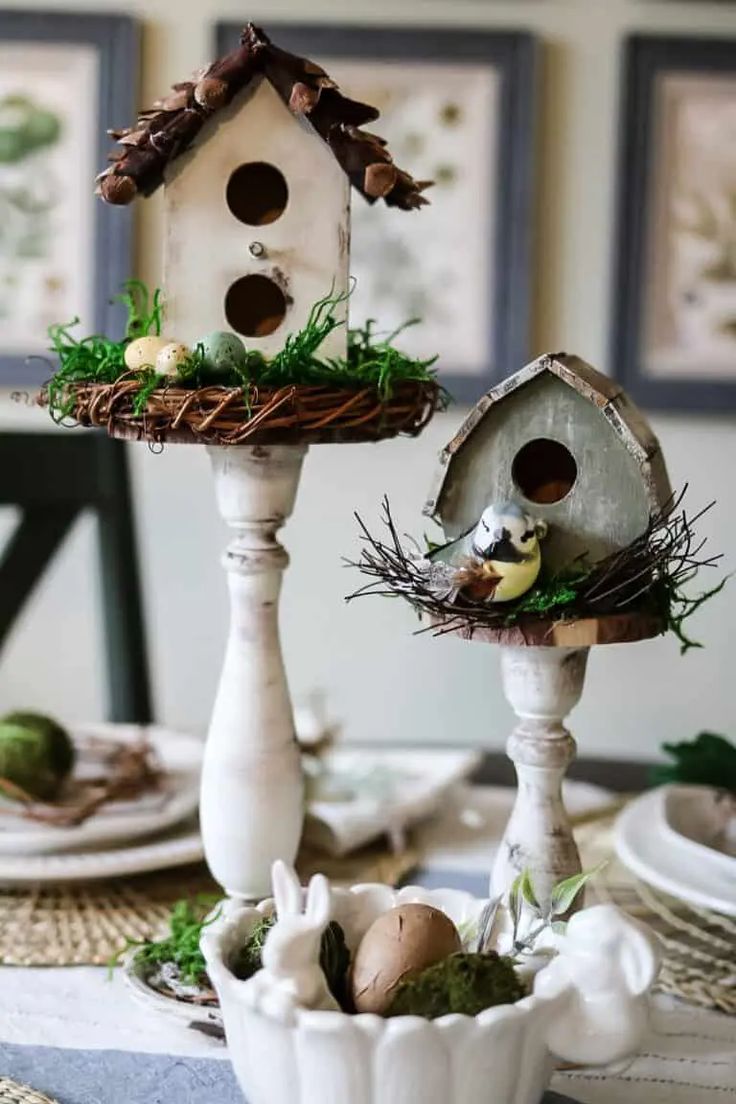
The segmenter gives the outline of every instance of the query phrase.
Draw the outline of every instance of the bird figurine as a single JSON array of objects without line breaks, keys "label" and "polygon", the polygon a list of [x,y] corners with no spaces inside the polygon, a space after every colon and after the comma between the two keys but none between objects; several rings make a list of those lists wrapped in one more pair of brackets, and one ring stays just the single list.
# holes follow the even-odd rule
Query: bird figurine
[{"label": "bird figurine", "polygon": [[540,540],[547,534],[547,522],[530,517],[516,502],[490,504],[483,512],[475,527],[448,544],[434,551],[429,558],[435,569],[442,567],[435,575],[438,586],[444,585],[444,597],[462,597],[474,602],[487,603],[509,602],[526,593],[536,582],[541,566]]}]

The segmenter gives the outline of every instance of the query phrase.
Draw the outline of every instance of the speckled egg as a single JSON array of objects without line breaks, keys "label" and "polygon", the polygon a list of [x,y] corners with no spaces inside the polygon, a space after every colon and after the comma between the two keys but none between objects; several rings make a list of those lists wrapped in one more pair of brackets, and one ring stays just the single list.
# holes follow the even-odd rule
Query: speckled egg
[{"label": "speckled egg", "polygon": [[150,335],[137,338],[126,347],[124,355],[125,364],[128,369],[135,370],[146,368],[154,368],[159,351],[170,343],[169,339],[158,336]]},{"label": "speckled egg", "polygon": [[156,357],[155,368],[157,373],[171,377],[176,376],[181,366],[192,357],[191,350],[184,344],[177,342],[170,342],[160,349]]},{"label": "speckled egg", "polygon": [[382,1014],[389,1008],[398,984],[462,949],[460,935],[450,918],[440,910],[425,904],[414,903],[400,905],[380,915],[366,931],[357,949],[352,967],[351,988],[356,1011]]},{"label": "speckled egg", "polygon": [[246,351],[242,341],[236,334],[224,331],[214,331],[203,338],[196,344],[201,345],[205,367],[212,372],[218,374],[224,374],[233,368],[244,364],[246,357]]}]

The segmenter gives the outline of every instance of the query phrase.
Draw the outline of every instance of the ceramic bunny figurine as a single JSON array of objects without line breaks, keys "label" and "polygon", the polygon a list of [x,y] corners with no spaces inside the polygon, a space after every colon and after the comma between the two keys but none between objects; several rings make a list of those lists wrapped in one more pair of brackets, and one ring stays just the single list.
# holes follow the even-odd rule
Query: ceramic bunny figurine
[{"label": "ceramic bunny figurine", "polygon": [[339,1010],[339,1006],[329,991],[320,963],[320,947],[322,935],[330,921],[332,907],[330,886],[324,875],[316,874],[310,879],[303,912],[304,898],[302,888],[294,869],[279,859],[272,866],[272,883],[277,921],[268,933],[262,951],[262,969],[254,976],[250,994],[252,1007],[281,1020],[289,1020],[296,1008]]},{"label": "ceramic bunny figurine", "polygon": [[565,934],[557,939],[558,954],[535,979],[534,993],[544,998],[554,997],[571,988],[572,1004],[566,1015],[557,1015],[549,1030],[547,1040],[550,1050],[565,1060],[587,1064],[607,1063],[630,1053],[636,1049],[646,1027],[647,1013],[646,993],[656,977],[659,966],[659,955],[652,933],[644,926],[612,905],[605,904],[588,908],[574,915],[568,923]]}]

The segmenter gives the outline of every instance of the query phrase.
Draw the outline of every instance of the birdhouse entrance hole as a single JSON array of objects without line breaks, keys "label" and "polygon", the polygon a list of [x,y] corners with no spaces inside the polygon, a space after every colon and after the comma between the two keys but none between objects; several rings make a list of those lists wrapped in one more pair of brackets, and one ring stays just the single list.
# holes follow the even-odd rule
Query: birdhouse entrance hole
[{"label": "birdhouse entrance hole", "polygon": [[512,476],[516,485],[527,500],[539,504],[551,504],[562,500],[571,490],[577,477],[577,465],[571,452],[561,443],[552,439],[538,438],[526,443],[515,456],[512,466]]},{"label": "birdhouse entrance hole", "polygon": [[283,291],[271,278],[257,274],[251,274],[239,278],[230,286],[225,299],[225,312],[228,323],[237,332],[248,337],[263,337],[271,334],[277,329],[283,320],[287,309],[287,302]]},{"label": "birdhouse entrance hole", "polygon": [[251,162],[242,165],[233,171],[228,181],[226,192],[226,202],[231,213],[242,223],[253,226],[263,226],[274,222],[284,213],[288,200],[288,186],[282,173],[274,166],[265,162]]}]

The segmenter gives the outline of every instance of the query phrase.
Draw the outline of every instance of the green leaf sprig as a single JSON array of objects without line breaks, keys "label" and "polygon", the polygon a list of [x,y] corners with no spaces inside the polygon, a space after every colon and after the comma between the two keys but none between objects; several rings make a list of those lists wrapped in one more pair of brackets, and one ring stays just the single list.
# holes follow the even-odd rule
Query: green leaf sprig
[{"label": "green leaf sprig", "polygon": [[[513,924],[512,945],[512,954],[516,955],[531,952],[538,937],[547,928],[558,934],[564,933],[565,923],[564,918],[587,883],[606,866],[605,860],[589,870],[568,877],[555,884],[551,891],[548,903],[544,907],[537,899],[529,870],[526,868],[516,876],[510,888],[508,905]],[[522,938],[518,932],[525,903],[538,922],[536,926],[530,926],[529,932]]]}]

